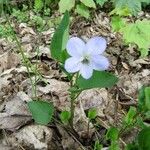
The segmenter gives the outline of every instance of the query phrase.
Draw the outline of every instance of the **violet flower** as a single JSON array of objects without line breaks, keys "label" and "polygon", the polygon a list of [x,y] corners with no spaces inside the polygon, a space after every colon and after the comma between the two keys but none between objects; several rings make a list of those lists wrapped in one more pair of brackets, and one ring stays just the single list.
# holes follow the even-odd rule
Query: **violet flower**
[{"label": "violet flower", "polygon": [[101,54],[105,51],[106,47],[106,41],[104,38],[100,37],[95,37],[91,38],[86,44],[84,41],[77,37],[73,37],[69,39],[66,48],[68,53],[71,57],[66,60],[65,62],[65,66],[64,66],[67,72],[72,73],[78,72],[79,70],[79,74],[81,74],[83,78],[88,79],[92,76],[93,72],[93,70],[97,70],[102,71],[108,69],[109,65],[109,63],[108,59],[104,56]]}]

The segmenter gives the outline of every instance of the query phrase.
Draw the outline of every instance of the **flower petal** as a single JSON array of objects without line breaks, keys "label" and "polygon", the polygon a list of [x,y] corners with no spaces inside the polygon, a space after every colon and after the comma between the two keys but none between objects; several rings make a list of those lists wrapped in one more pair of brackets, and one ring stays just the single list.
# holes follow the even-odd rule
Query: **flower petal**
[{"label": "flower petal", "polygon": [[105,51],[106,47],[106,40],[104,38],[100,37],[94,37],[92,38],[87,42],[86,47],[89,53],[93,55],[101,54]]},{"label": "flower petal", "polygon": [[92,60],[93,69],[101,71],[103,70],[107,70],[109,67],[109,62],[107,58],[103,56],[99,55],[95,56],[94,57],[93,55]]},{"label": "flower petal", "polygon": [[88,79],[92,76],[93,72],[93,69],[91,65],[83,64],[82,63],[80,70],[80,74],[81,74],[83,78]]},{"label": "flower petal", "polygon": [[70,54],[68,55],[74,56],[78,56],[78,57],[82,55],[82,54],[85,49],[85,45],[84,40],[83,42],[80,38],[76,37],[73,37],[68,40],[66,48],[68,53]]},{"label": "flower petal", "polygon": [[82,63],[80,63],[78,58],[74,57],[72,57],[68,58],[65,62],[65,65],[64,66],[67,72],[71,73],[75,73],[75,72],[79,71],[80,67],[80,64]]}]

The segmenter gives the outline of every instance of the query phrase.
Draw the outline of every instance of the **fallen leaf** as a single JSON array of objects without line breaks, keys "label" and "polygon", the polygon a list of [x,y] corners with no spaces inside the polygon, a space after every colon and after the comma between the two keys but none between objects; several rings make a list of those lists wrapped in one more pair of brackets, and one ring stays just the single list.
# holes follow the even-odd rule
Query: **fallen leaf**
[{"label": "fallen leaf", "polygon": [[5,53],[1,55],[0,56],[0,75],[4,70],[9,69],[15,67],[20,64],[20,59],[18,55],[14,53],[13,53],[10,51]]},{"label": "fallen leaf", "polygon": [[7,139],[2,140],[3,144],[7,145],[7,141],[9,141],[9,146],[10,144],[12,148],[15,149],[15,147],[26,147],[26,149],[32,149],[43,150],[52,149],[56,149],[55,144],[56,143],[52,142],[53,130],[45,126],[37,125],[29,125],[31,126],[26,126],[21,129],[18,131],[13,133],[7,137]]},{"label": "fallen leaf", "polygon": [[35,149],[40,149],[38,150],[44,149],[48,149],[49,146],[52,139],[52,135],[53,135],[52,129],[49,128],[45,126],[35,125],[30,125],[25,127],[15,134],[14,135],[16,139],[17,137],[17,141],[22,145],[29,146],[27,147],[32,147],[33,144],[34,148]]},{"label": "fallen leaf", "polygon": [[104,116],[103,111],[107,106],[109,100],[108,97],[107,90],[103,88],[104,89],[92,89],[83,91],[79,96],[77,100],[77,101],[81,101],[83,109],[85,110],[93,108],[96,108],[98,111],[98,115],[100,116]]},{"label": "fallen leaf", "polygon": [[[69,90],[69,86],[66,82],[55,80],[57,79],[48,79],[46,80],[48,84],[45,86],[37,85],[37,93],[38,97],[42,97],[51,96],[48,99],[53,102],[54,106],[59,110],[66,110],[66,109],[68,110],[70,106],[69,95],[68,88]],[[29,92],[31,95],[30,91]]]},{"label": "fallen leaf", "polygon": [[0,129],[5,129],[13,131],[18,129],[20,127],[25,124],[32,119],[31,116],[30,112],[29,112],[27,107],[26,102],[30,100],[30,98],[23,92],[19,92],[14,98],[9,101],[3,103],[2,106],[0,114]]}]

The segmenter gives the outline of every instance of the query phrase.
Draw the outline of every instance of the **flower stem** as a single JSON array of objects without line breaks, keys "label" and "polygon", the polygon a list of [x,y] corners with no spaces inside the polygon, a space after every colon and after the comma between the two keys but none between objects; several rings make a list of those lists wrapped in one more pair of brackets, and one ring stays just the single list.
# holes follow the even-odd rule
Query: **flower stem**
[{"label": "flower stem", "polygon": [[74,114],[75,107],[74,103],[74,99],[72,97],[71,102],[70,111],[71,111],[70,124],[71,128],[73,128],[73,124]]},{"label": "flower stem", "polygon": [[73,120],[74,118],[75,106],[74,102],[79,95],[80,95],[81,91],[77,92],[76,94],[72,93],[71,94],[70,99],[71,97],[71,104],[70,109],[71,113],[70,122],[69,120],[71,128],[73,129]]}]

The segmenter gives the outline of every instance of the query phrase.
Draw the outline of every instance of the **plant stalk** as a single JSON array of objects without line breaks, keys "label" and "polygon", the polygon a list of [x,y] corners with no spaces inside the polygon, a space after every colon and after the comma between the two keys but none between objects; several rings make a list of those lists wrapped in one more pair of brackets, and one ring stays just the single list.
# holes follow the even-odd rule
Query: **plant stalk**
[{"label": "plant stalk", "polygon": [[15,34],[10,22],[6,14],[5,17],[9,25],[12,29],[12,33],[17,44],[19,50],[21,54],[23,61],[24,64],[27,70],[31,84],[32,88],[32,97],[34,95],[36,98],[36,93],[33,81],[31,77],[30,70],[30,66],[29,68],[30,63],[28,59],[25,55],[21,45],[19,41],[18,40],[17,36]]}]

